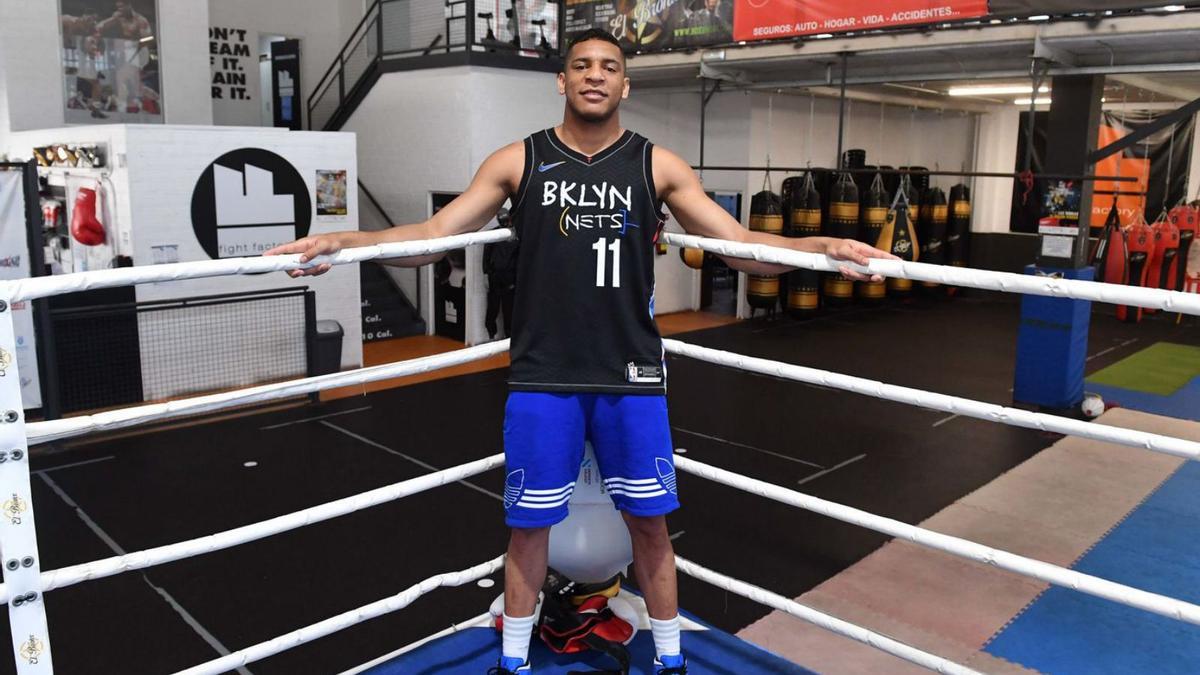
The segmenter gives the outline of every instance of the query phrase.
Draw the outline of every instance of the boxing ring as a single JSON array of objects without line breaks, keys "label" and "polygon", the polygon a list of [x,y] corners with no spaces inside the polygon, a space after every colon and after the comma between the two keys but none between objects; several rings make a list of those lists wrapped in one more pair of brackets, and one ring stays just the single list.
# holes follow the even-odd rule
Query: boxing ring
[{"label": "boxing ring", "polygon": [[[119,429],[429,371],[488,358],[509,350],[507,340],[391,364],[59,420],[28,423],[22,413],[11,308],[18,303],[68,292],[158,281],[299,269],[326,263],[345,264],[380,258],[418,256],[509,239],[509,229],[437,239],[350,249],[301,265],[297,256],[221,260],[108,270],[0,283],[0,542],[4,579],[0,599],[7,603],[17,673],[53,673],[53,659],[43,598],[48,591],[224,549],[359,511],[463,480],[504,465],[502,453],[248,525],[185,541],[44,572],[39,560],[27,445]],[[771,500],[849,523],[918,545],[1189,624],[1200,625],[1200,605],[904,523],[676,455],[677,470]],[[668,353],[737,369],[1014,426],[1054,432],[1190,459],[1200,458],[1200,442],[1038,413],[780,362],[730,353],[666,339],[663,344]],[[787,249],[665,233],[667,244],[700,248],[712,253],[832,273],[844,266],[865,273],[981,289],[1124,304],[1200,316],[1200,295],[891,260],[872,260],[864,267]],[[179,672],[193,674],[226,672],[407,606],[419,598],[444,587],[462,586],[494,573],[505,564],[502,555],[463,570],[449,570],[414,583],[398,593]],[[974,673],[972,669],[677,556],[677,571],[931,670],[944,673]]]}]

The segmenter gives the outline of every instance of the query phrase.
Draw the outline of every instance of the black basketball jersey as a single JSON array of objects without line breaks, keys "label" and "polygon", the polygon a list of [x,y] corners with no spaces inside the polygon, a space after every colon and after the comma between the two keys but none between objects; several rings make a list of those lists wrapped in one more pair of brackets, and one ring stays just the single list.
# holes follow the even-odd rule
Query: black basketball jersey
[{"label": "black basketball jersey", "polygon": [[567,147],[552,128],[525,138],[525,167],[511,213],[520,246],[514,304],[510,389],[517,391],[664,394],[666,374],[661,338],[654,321],[654,245],[663,219],[651,172],[651,142],[627,130],[615,143],[590,158]]}]

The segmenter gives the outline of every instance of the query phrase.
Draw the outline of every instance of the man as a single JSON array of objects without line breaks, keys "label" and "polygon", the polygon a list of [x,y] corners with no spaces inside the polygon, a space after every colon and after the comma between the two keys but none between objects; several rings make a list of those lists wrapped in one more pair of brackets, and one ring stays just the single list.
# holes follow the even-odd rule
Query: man
[{"label": "man", "polygon": [[[427,222],[378,232],[345,232],[308,237],[272,250],[271,254],[300,253],[302,262],[348,247],[440,237],[481,229],[508,199],[512,199],[511,217],[521,242],[511,351],[512,363],[504,432],[507,472],[505,491],[506,522],[512,529],[506,564],[502,656],[493,674],[506,675],[531,672],[527,657],[538,593],[546,577],[549,527],[564,518],[587,438],[592,441],[603,482],[630,530],[636,577],[649,613],[660,675],[684,675],[687,667],[680,649],[674,557],[664,515],[678,507],[665,393],[665,367],[662,344],[653,319],[653,243],[660,228],[663,202],[687,231],[709,237],[795,248],[865,264],[868,258],[890,256],[859,242],[821,238],[790,239],[747,231],[705,193],[693,170],[678,156],[621,127],[616,109],[630,91],[622,50],[611,34],[593,29],[572,40],[556,83],[566,101],[563,124],[502,148],[485,160],[466,191]],[[727,260],[734,268],[757,274],[780,274],[789,268],[739,259]],[[437,256],[397,260],[408,267],[430,263]],[[324,273],[331,266],[320,264],[291,276]],[[842,273],[859,280],[863,276],[843,267]]]}]

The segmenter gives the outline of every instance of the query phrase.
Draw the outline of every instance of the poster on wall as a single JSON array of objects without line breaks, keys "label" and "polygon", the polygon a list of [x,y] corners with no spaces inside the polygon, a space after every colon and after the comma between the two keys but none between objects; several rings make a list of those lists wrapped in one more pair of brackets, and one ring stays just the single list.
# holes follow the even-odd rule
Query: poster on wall
[{"label": "poster on wall", "polygon": [[66,123],[162,123],[161,88],[156,0],[60,0],[65,117]]},{"label": "poster on wall", "polygon": [[258,97],[260,82],[257,32],[234,26],[211,26],[209,30],[209,51],[211,84],[210,94],[212,101],[214,125],[262,126],[262,111]]},{"label": "poster on wall", "polygon": [[657,50],[703,46],[733,41],[734,0],[658,0],[651,2],[644,0],[567,0],[565,8],[565,34],[568,41],[578,34],[592,28],[604,29],[613,34],[626,50]]},{"label": "poster on wall", "polygon": [[318,216],[346,216],[348,212],[347,199],[347,170],[317,170],[316,175],[316,199]]},{"label": "poster on wall", "polygon": [[[12,280],[30,277],[31,270],[28,255],[28,232],[26,217],[24,184],[22,171],[0,169],[0,280]],[[8,364],[15,362],[19,374],[22,403],[25,409],[38,408],[42,406],[37,360],[32,306],[29,301],[14,302],[12,316],[16,347],[15,355],[0,351],[0,370],[9,368]]]},{"label": "poster on wall", "polygon": [[740,0],[735,0],[733,34],[734,40],[745,41],[762,40],[828,33],[870,30],[899,26],[938,23],[980,17],[988,13],[987,0]]}]

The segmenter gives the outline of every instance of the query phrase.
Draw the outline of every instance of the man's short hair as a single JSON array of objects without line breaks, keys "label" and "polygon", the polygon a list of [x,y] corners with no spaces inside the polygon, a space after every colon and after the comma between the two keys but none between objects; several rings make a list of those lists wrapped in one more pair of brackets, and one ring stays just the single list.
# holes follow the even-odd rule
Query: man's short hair
[{"label": "man's short hair", "polygon": [[622,55],[621,59],[623,67],[625,63],[625,57],[619,41],[609,32],[603,29],[597,28],[590,28],[575,36],[569,43],[566,51],[564,57],[563,67],[565,71],[570,61],[570,54],[575,46],[584,42],[592,40],[599,40],[607,42],[615,46],[621,51]]}]

